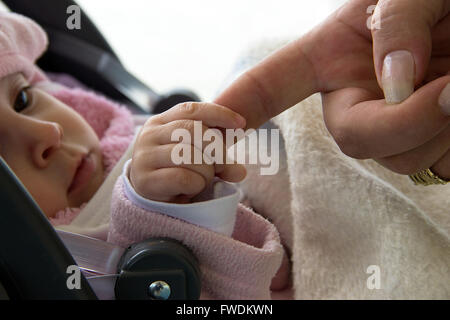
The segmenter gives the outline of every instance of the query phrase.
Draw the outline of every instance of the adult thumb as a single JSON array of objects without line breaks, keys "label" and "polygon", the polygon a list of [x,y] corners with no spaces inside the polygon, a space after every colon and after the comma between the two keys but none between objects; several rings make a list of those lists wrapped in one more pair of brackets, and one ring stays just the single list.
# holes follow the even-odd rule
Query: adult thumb
[{"label": "adult thumb", "polygon": [[372,18],[372,32],[375,68],[378,82],[383,89],[387,103],[393,104],[402,102],[414,92],[414,87],[422,82],[425,76],[430,58],[432,48],[431,31],[434,25],[450,12],[450,1],[444,0],[380,0],[377,5]]}]

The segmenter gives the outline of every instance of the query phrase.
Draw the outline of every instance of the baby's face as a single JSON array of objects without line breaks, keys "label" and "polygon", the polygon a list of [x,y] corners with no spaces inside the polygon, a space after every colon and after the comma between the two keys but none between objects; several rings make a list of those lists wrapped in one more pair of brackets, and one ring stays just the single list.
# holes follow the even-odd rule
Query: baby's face
[{"label": "baby's face", "polygon": [[40,89],[31,87],[24,77],[20,74],[15,74],[0,79],[0,154],[29,191],[42,210],[48,217],[52,217],[56,212],[67,207],[78,207],[92,197],[103,181],[103,170],[99,139],[88,123],[74,110]]}]

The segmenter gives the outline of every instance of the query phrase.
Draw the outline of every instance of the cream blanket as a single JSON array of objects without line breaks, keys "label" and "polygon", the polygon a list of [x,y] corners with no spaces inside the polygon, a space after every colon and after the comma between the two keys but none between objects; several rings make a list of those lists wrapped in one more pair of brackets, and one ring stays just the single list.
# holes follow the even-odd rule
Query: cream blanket
[{"label": "cream blanket", "polygon": [[241,185],[258,213],[264,213],[275,223],[292,252],[293,281],[296,299],[450,299],[450,186],[415,186],[408,177],[393,173],[371,160],[355,160],[344,155],[329,134],[323,122],[320,95],[315,95],[275,118],[274,122],[279,126],[285,140],[286,158],[281,157],[280,172],[274,176],[260,176],[256,166],[248,166],[249,178]]}]

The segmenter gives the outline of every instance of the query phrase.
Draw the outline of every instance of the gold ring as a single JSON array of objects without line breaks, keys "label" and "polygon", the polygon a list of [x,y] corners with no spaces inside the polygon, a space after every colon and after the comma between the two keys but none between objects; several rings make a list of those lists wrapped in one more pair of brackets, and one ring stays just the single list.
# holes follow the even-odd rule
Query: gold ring
[{"label": "gold ring", "polygon": [[412,181],[417,185],[422,185],[426,186],[431,185],[444,185],[450,183],[450,180],[446,180],[440,177],[431,171],[431,169],[425,169],[409,176]]}]

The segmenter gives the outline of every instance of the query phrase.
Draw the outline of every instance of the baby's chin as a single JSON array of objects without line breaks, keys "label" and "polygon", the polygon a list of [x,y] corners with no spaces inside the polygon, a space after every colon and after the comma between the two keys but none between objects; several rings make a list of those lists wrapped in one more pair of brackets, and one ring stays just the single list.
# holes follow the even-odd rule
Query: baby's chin
[{"label": "baby's chin", "polygon": [[83,205],[78,208],[73,208],[67,207],[64,209],[60,210],[53,215],[54,216],[48,217],[48,218],[50,222],[53,226],[66,225],[68,225],[77,217],[84,207],[84,205]]}]

